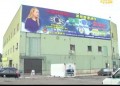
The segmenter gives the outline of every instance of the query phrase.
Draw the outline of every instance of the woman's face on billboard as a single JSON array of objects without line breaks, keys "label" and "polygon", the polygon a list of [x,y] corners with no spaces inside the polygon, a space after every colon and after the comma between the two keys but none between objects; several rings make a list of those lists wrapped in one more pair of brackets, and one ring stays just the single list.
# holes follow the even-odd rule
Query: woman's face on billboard
[{"label": "woman's face on billboard", "polygon": [[39,10],[35,9],[33,13],[33,16],[36,18],[40,17],[39,16]]}]

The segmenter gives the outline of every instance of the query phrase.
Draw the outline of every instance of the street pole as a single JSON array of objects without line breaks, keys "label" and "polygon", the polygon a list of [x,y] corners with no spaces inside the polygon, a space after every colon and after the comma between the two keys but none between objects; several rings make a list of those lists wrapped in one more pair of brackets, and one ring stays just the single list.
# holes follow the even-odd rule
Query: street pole
[{"label": "street pole", "polygon": [[91,73],[91,56],[90,58],[90,75]]},{"label": "street pole", "polygon": [[[113,48],[112,41],[113,35],[111,29],[111,28],[110,29],[111,41],[111,54],[112,66],[112,70],[113,68]],[[109,17],[110,21],[110,27],[111,27],[111,17]]]},{"label": "street pole", "polygon": [[120,67],[120,58],[118,59],[119,61],[119,69]]}]

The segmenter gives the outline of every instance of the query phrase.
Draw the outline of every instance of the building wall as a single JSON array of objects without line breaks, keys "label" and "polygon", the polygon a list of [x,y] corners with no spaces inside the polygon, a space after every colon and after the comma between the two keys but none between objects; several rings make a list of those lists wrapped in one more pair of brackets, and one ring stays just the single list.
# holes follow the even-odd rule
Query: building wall
[{"label": "building wall", "polygon": [[111,22],[110,21],[111,29],[111,35],[112,39],[111,43],[112,53],[111,54],[112,58],[113,66],[115,66],[117,67],[115,68],[120,67],[120,63],[118,62],[120,62],[119,57],[119,53],[118,44],[118,40],[117,27],[115,23]]},{"label": "building wall", "polygon": [[[111,40],[107,40],[93,39],[86,38],[74,37],[65,36],[49,35],[43,34],[27,33],[21,32],[20,51],[21,57],[26,56],[26,59],[28,56],[32,58],[38,57],[36,58],[42,58],[43,60],[43,67],[42,69],[44,74],[49,74],[50,72],[50,65],[56,63],[56,64],[61,63],[76,63],[77,73],[86,73],[95,72],[99,69],[105,67],[106,67],[106,63],[108,63],[110,64],[110,68],[112,68],[111,55]],[[74,44],[75,46],[75,52],[74,54],[70,54],[70,44]],[[101,46],[102,48],[102,52],[98,52],[98,46]],[[88,51],[88,46],[92,46],[92,52]]]},{"label": "building wall", "polygon": [[[49,62],[46,62],[48,67],[49,68],[50,68],[50,64],[57,63],[75,63],[76,65],[76,67],[78,71],[78,73],[81,72],[79,73],[83,72],[82,73],[84,72],[81,70],[85,70],[87,71],[83,71],[87,73],[90,72],[92,72],[88,70],[96,69],[96,70],[101,68],[104,67],[105,67],[105,63],[107,63],[107,62],[111,64],[110,58],[111,54],[111,46],[110,48],[111,44],[110,41],[106,40],[91,39],[87,38],[71,37],[59,36],[59,39],[58,36],[54,36],[42,35],[41,38],[42,38],[41,41],[41,53],[42,55],[47,57],[47,61]],[[70,48],[70,44],[74,44],[75,46],[75,53],[73,55],[69,54]],[[108,51],[105,53],[104,49],[103,48],[103,52],[98,52],[98,46],[101,46],[102,48],[106,46]],[[87,47],[90,46],[88,45],[92,46],[92,52],[89,52]],[[98,64],[99,62],[99,65],[94,65],[97,64]],[[109,54],[105,54],[107,53]]]},{"label": "building wall", "polygon": [[19,45],[20,39],[20,35],[21,21],[21,6],[15,16],[11,22],[11,23],[8,28],[3,38],[3,53],[2,62],[4,67],[9,66],[9,60],[12,60],[12,66],[17,67],[15,68],[19,68],[19,50],[20,46],[19,48],[20,43]]}]

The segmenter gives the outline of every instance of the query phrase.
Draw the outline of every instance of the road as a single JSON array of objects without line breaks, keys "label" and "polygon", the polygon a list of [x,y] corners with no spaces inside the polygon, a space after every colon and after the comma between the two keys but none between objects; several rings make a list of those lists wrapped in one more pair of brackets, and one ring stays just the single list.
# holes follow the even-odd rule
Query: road
[{"label": "road", "polygon": [[107,77],[109,76],[99,76],[95,75],[97,76],[83,76],[75,77],[71,77],[67,78],[69,77],[63,78],[59,77],[55,77],[41,76],[36,76],[33,78],[29,77],[25,77],[24,79],[24,77],[16,79],[14,78],[0,78],[0,84],[3,85],[5,84],[8,85],[6,84],[11,85],[46,85],[44,84],[49,85],[100,85],[102,84],[102,80]]}]

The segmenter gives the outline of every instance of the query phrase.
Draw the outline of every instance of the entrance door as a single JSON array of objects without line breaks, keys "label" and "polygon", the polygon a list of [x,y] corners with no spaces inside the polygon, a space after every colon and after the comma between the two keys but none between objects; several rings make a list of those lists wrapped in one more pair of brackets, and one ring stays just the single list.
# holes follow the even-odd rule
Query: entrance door
[{"label": "entrance door", "polygon": [[24,59],[24,73],[31,73],[32,70],[35,70],[35,73],[39,73],[42,74],[42,59]]},{"label": "entrance door", "polygon": [[9,67],[12,67],[12,60],[9,60]]}]

